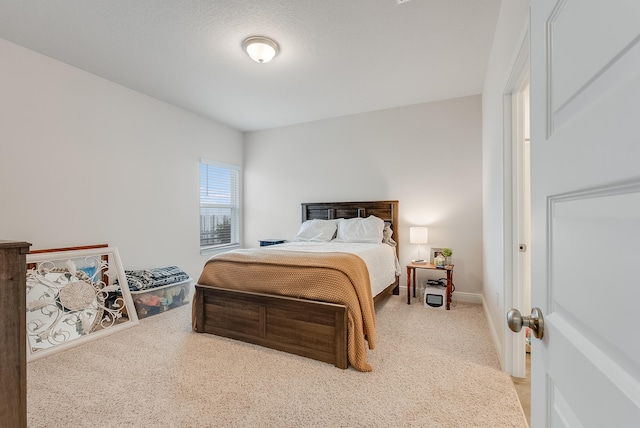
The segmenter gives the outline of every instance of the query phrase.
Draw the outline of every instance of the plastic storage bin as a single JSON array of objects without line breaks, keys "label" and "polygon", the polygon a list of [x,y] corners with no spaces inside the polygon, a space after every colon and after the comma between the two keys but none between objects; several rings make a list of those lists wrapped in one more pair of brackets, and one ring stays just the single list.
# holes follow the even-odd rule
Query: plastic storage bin
[{"label": "plastic storage bin", "polygon": [[183,281],[165,285],[164,286],[138,291],[131,291],[131,294],[138,318],[143,318],[170,310],[183,305],[189,302],[190,298],[192,278]]}]

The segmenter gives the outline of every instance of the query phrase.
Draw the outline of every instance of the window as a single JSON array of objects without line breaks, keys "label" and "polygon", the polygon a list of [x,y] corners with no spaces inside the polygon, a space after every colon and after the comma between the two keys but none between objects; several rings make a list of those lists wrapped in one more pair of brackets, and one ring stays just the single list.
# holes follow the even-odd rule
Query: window
[{"label": "window", "polygon": [[240,170],[239,166],[220,163],[202,159],[200,165],[200,250],[233,245],[239,245],[240,225]]}]

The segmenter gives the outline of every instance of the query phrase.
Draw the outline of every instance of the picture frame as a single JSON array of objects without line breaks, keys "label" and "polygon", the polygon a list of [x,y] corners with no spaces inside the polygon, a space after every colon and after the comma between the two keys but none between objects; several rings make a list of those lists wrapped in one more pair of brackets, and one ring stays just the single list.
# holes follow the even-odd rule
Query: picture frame
[{"label": "picture frame", "polygon": [[443,248],[436,248],[432,247],[430,253],[430,262],[431,264],[435,264],[435,260],[434,260],[437,255],[443,251]]},{"label": "picture frame", "polygon": [[139,323],[117,247],[89,246],[71,249],[47,250],[37,251],[27,255],[27,295],[26,301],[27,335],[27,360],[31,361],[134,326]]}]

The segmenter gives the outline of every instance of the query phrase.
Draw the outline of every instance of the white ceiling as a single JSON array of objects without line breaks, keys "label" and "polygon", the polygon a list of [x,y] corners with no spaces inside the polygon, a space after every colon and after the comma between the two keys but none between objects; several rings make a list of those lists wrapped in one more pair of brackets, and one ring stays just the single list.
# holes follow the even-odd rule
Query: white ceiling
[{"label": "white ceiling", "polygon": [[[489,54],[501,0],[408,0],[324,0],[0,0],[0,37],[143,93],[244,131],[263,129],[346,115],[481,93]],[[242,40],[253,35],[269,36],[280,45],[280,54],[269,64],[254,63],[241,48]]]}]

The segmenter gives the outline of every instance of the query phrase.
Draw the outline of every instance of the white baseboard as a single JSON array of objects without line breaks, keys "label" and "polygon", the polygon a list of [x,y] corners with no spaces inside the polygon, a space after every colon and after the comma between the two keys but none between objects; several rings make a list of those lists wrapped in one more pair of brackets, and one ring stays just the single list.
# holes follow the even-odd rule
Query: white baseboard
[{"label": "white baseboard", "polygon": [[481,294],[455,291],[452,296],[453,300],[461,302],[479,304],[483,304],[483,299]]},{"label": "white baseboard", "polygon": [[[451,298],[455,301],[467,303],[478,304],[484,304],[483,296],[481,294],[455,291],[454,292]],[[406,288],[401,286],[401,295],[406,295]],[[418,294],[420,290],[417,290]]]},{"label": "white baseboard", "polygon": [[487,327],[489,331],[492,340],[500,363],[500,367],[501,367],[503,371],[505,366],[504,361],[504,357],[502,347],[500,343],[499,339],[497,335],[495,326],[492,321],[488,308],[487,304],[484,298],[484,295],[480,295],[485,316],[487,323]]}]

